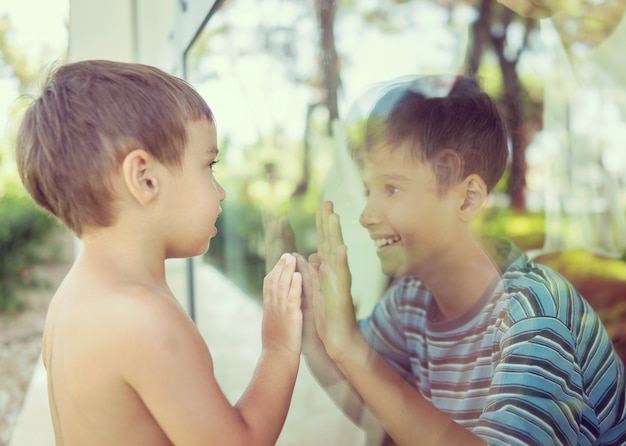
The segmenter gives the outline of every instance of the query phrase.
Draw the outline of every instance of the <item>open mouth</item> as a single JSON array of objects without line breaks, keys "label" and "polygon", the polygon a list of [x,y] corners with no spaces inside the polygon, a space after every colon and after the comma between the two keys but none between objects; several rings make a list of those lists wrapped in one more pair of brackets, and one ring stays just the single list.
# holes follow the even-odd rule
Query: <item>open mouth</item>
[{"label": "open mouth", "polygon": [[392,236],[394,237],[388,237],[378,238],[373,241],[378,249],[383,249],[392,246],[400,242],[400,237],[396,236]]}]

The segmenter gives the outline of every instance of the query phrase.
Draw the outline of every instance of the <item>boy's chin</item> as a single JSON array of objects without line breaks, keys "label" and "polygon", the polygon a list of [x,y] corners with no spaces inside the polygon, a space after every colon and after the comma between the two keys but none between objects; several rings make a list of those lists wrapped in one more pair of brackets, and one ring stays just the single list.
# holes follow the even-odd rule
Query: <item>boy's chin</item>
[{"label": "boy's chin", "polygon": [[173,252],[169,252],[165,258],[190,258],[203,255],[208,251],[210,245],[210,241],[207,241],[206,243],[195,247],[183,250],[178,250]]},{"label": "boy's chin", "polygon": [[203,248],[201,247],[198,249],[196,253],[191,256],[188,257],[192,257],[199,256],[206,254],[208,252],[210,245],[210,241],[206,243]]},{"label": "boy's chin", "polygon": [[403,250],[400,246],[387,249],[384,253],[378,253],[378,255],[383,273],[390,278],[398,277],[406,274],[406,267]]}]

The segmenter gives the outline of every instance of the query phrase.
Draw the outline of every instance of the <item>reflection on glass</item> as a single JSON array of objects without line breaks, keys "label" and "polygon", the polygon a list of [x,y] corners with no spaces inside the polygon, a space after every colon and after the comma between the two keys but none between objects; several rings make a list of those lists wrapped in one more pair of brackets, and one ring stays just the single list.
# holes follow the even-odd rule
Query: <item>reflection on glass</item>
[{"label": "reflection on glass", "polygon": [[[222,163],[218,166],[217,173],[228,194],[219,223],[219,237],[213,241],[207,260],[223,271],[247,292],[258,295],[265,271],[262,213],[282,214],[293,208],[299,225],[304,224],[314,211],[316,195],[319,191],[319,175],[311,171],[310,160],[305,157],[303,138],[305,129],[309,128],[311,140],[315,138],[320,119],[316,114],[307,115],[308,106],[315,102],[316,90],[309,85],[311,73],[315,71],[316,58],[314,10],[293,4],[290,8],[282,2],[226,1],[190,49],[186,62],[189,79],[205,97],[217,117]],[[323,144],[316,144],[315,166],[324,164]],[[302,249],[312,249],[311,241],[304,238]]]},{"label": "reflection on glass", "polygon": [[[615,257],[626,257],[626,89],[626,74],[620,54],[626,39],[625,3],[620,0],[535,1],[517,0],[374,2],[363,0],[348,2],[304,2],[297,0],[226,0],[187,52],[187,79],[202,93],[216,115],[221,159],[215,173],[227,192],[217,236],[205,258],[251,296],[259,297],[266,261],[264,218],[285,217],[294,230],[296,250],[305,255],[316,250],[315,213],[323,199],[332,199],[340,216],[353,276],[353,294],[359,317],[369,313],[389,283],[365,230],[357,222],[364,202],[361,183],[347,146],[347,122],[370,87],[394,78],[437,73],[466,73],[481,78],[484,89],[497,99],[505,113],[511,130],[510,160],[507,172],[495,189],[489,207],[475,229],[488,235],[506,236],[527,252],[541,254],[579,250],[612,256],[610,268],[604,258],[551,264],[570,279],[590,301],[596,301],[610,334],[626,358],[626,338],[621,318],[626,308],[617,309],[620,283],[626,282],[626,265]],[[581,264],[594,269],[594,282],[586,282],[578,276]]]},{"label": "reflection on glass", "polygon": [[[347,154],[342,130],[338,122],[332,122],[327,99],[329,95],[324,66],[330,62],[328,45],[322,41],[329,34],[314,5],[303,2],[232,0],[222,5],[187,53],[188,80],[204,95],[216,115],[222,155],[217,174],[227,192],[223,215],[219,222],[219,237],[213,241],[207,258],[249,293],[258,295],[264,271],[264,254],[263,214],[287,216],[295,231],[297,249],[305,255],[315,250],[314,214],[321,199],[333,199],[342,213],[354,267],[373,279],[355,284],[355,296],[374,301],[378,298],[371,288],[382,289],[386,280],[378,270],[373,246],[357,222],[362,200],[362,186]],[[451,9],[432,2],[417,2],[412,5],[397,5],[384,11],[383,23],[372,17],[366,5],[353,4],[336,10],[332,45],[338,53],[341,83],[338,90],[337,107],[340,119],[356,96],[372,83],[420,72],[458,72],[462,64],[470,26],[476,11],[463,3]],[[371,308],[371,303],[363,303],[363,312]]]},{"label": "reflection on glass", "polygon": [[[624,37],[623,2],[576,2],[580,8],[561,11],[538,22],[518,15],[514,11],[543,17],[569,3],[545,1],[546,12],[529,14],[527,0],[501,0],[511,9],[492,1],[471,6],[471,2],[418,1],[378,6],[364,1],[336,5],[329,22],[315,5],[301,2],[234,0],[224,2],[187,53],[188,79],[203,93],[217,115],[223,158],[219,173],[228,193],[218,236],[207,258],[247,291],[258,295],[265,259],[262,214],[287,215],[295,230],[297,248],[306,255],[315,249],[313,214],[321,198],[336,200],[349,239],[354,233],[350,253],[358,270],[367,261],[374,263],[357,222],[362,200],[359,181],[346,158],[341,122],[356,97],[372,84],[405,75],[464,72],[479,75],[486,90],[499,99],[512,128],[510,172],[495,191],[493,216],[508,208],[532,217],[535,229],[519,235],[524,249],[539,251],[581,248],[619,256],[624,252],[626,227],[624,220],[626,162],[623,155],[624,115],[624,71],[614,55]],[[334,86],[328,82],[328,65],[334,63],[340,82]],[[355,293],[358,300],[368,301],[366,294],[375,285],[369,283]],[[333,109],[328,98],[336,97],[337,122],[332,123]],[[484,228],[491,230],[498,225],[487,219]],[[376,266],[367,264],[362,269],[371,271]]]}]

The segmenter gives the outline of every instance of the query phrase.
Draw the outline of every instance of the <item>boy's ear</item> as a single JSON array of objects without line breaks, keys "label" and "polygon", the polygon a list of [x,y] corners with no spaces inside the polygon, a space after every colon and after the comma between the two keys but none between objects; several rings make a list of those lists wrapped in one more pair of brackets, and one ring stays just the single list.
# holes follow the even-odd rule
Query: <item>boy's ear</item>
[{"label": "boy's ear", "polygon": [[135,149],[126,155],[122,164],[122,172],[125,184],[128,191],[134,199],[142,205],[147,205],[158,195],[159,189],[159,183],[157,179],[155,168],[157,163],[155,159],[143,149]]},{"label": "boy's ear", "polygon": [[472,174],[462,181],[462,188],[463,196],[462,203],[459,209],[461,214],[461,218],[466,221],[470,221],[478,212],[486,201],[488,196],[488,192],[486,184],[480,176],[475,174]]}]

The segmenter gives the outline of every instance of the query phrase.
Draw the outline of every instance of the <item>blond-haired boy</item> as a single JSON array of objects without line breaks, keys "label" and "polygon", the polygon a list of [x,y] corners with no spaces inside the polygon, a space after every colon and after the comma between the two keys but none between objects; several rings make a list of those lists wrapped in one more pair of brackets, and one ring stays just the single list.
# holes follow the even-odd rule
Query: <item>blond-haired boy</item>
[{"label": "blond-haired boy", "polygon": [[40,96],[31,104],[20,127],[17,144],[17,159],[21,180],[36,202],[58,218],[82,240],[82,250],[52,300],[46,321],[42,354],[48,377],[49,400],[57,445],[274,445],[285,419],[298,369],[301,345],[301,279],[292,256],[284,255],[264,280],[264,308],[261,357],[249,386],[234,407],[226,398],[213,375],[213,363],[208,346],[165,282],[165,258],[198,256],[207,250],[226,194],[212,172],[218,155],[215,121],[210,108],[196,91],[184,81],[150,66],[98,60],[64,64],[51,73]]}]

